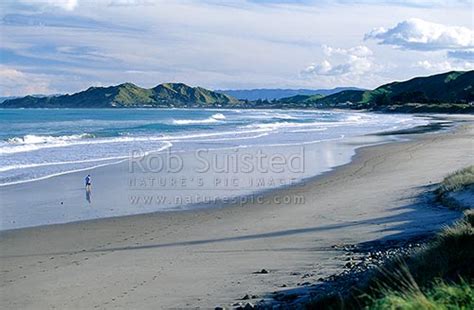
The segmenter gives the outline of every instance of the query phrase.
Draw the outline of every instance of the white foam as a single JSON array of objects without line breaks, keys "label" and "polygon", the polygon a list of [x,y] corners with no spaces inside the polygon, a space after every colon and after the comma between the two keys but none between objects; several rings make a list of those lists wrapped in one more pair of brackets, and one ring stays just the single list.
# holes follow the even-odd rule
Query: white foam
[{"label": "white foam", "polygon": [[288,122],[283,122],[263,123],[257,124],[253,124],[244,126],[244,128],[251,128],[268,130],[273,131],[271,130],[276,130],[282,128],[305,127],[326,126],[339,124],[336,122],[318,122],[304,123]]},{"label": "white foam", "polygon": [[[247,140],[260,138],[266,136],[270,134],[267,132],[263,132],[265,133],[262,133],[250,136],[242,136],[234,137],[220,138],[204,139],[200,139],[199,142],[216,142],[220,141],[239,140]],[[243,132],[239,132],[240,134]]]},{"label": "white foam", "polygon": [[177,125],[187,125],[200,124],[217,123],[217,122],[225,120],[227,118],[221,113],[216,113],[210,117],[203,119],[198,120],[190,119],[174,120],[173,119],[172,124]]},{"label": "white foam", "polygon": [[262,123],[247,125],[243,128],[252,128],[272,130],[276,130],[282,128],[289,128],[296,127],[294,128],[303,127],[315,127],[317,126],[326,128],[329,127],[364,124],[368,122],[372,119],[368,117],[364,117],[360,115],[350,115],[344,119],[346,120],[324,122],[324,121],[313,122],[303,123],[283,121],[283,122]]},{"label": "white foam", "polygon": [[217,113],[213,115],[212,116],[213,119],[222,120],[226,119],[225,115],[221,113]]},{"label": "white foam", "polygon": [[[105,160],[110,160],[117,159],[117,161],[99,164],[84,168],[67,170],[62,172],[47,175],[35,178],[22,180],[11,182],[4,183],[0,184],[0,187],[17,184],[27,183],[30,182],[42,180],[50,178],[57,176],[68,174],[76,172],[85,171],[120,163],[128,159],[131,156],[123,156],[125,157],[120,157],[105,159],[92,160],[88,161],[88,160],[83,161],[71,162],[72,163],[76,163],[95,162],[99,163]],[[165,150],[171,147],[172,143],[168,142],[163,146],[156,150],[142,153],[141,156],[145,156],[152,153],[157,153]],[[57,163],[60,164],[62,163]]]},{"label": "white foam", "polygon": [[245,116],[245,118],[250,119],[278,119],[297,120],[298,118],[299,117],[289,115],[289,114],[280,113],[272,112],[261,112],[261,114],[260,114]]},{"label": "white foam", "polygon": [[349,115],[345,120],[348,122],[359,122],[363,120],[361,119],[363,119],[361,115]]},{"label": "white foam", "polygon": [[[64,139],[51,139],[43,137],[33,139],[29,138],[29,141],[50,141],[47,142],[27,144],[7,143],[3,143],[0,147],[0,154],[11,154],[27,152],[49,148],[58,148],[79,145],[102,144],[132,142],[155,142],[178,141],[190,139],[215,137],[224,136],[234,136],[240,134],[259,133],[267,131],[266,129],[259,129],[257,128],[252,130],[229,131],[214,133],[187,134],[179,135],[138,136],[126,136],[107,138],[101,138],[89,139],[85,138],[81,139],[72,139],[68,140]],[[22,138],[11,138],[15,141],[21,141]]]},{"label": "white foam", "polygon": [[13,144],[24,145],[33,144],[56,143],[64,143],[68,141],[72,141],[77,140],[88,138],[93,138],[94,136],[90,134],[85,133],[81,134],[72,135],[58,136],[50,136],[30,135],[26,135],[22,137],[16,137],[8,139],[6,143]]},{"label": "white foam", "polygon": [[[121,143],[124,142],[147,141],[160,141],[165,140],[161,137],[119,137],[95,139],[89,139],[82,135],[75,135],[84,137],[80,139],[67,139],[59,137],[39,136],[28,137],[24,140],[24,138],[14,138],[10,139],[13,143],[4,144],[0,149],[0,154],[10,154],[26,152],[49,148],[57,148],[77,145],[96,144]],[[22,140],[29,142],[27,143],[20,144]],[[90,135],[87,137],[94,137]]]},{"label": "white foam", "polygon": [[322,127],[318,128],[313,128],[301,129],[288,131],[291,133],[299,133],[312,132],[325,131],[329,128],[325,127]]},{"label": "white foam", "polygon": [[88,163],[93,162],[98,162],[114,160],[127,158],[129,156],[116,156],[114,157],[98,158],[94,159],[84,160],[70,161],[48,162],[32,164],[22,164],[0,167],[0,172],[3,172],[12,170],[23,169],[40,167],[51,166],[61,165],[74,164]]}]

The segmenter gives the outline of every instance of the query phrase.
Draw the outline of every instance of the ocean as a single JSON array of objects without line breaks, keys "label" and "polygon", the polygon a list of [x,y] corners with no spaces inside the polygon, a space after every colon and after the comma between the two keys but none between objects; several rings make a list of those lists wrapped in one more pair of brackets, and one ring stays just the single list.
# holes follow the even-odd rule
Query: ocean
[{"label": "ocean", "polygon": [[[402,129],[427,124],[427,119],[410,115],[301,110],[123,109],[0,109],[0,230],[10,229],[163,211],[177,211],[250,202],[264,203],[247,199],[262,198],[267,191],[298,184],[349,162],[358,147],[397,140],[397,137],[370,135],[379,132]],[[282,197],[277,203],[316,203],[304,201],[306,197]],[[92,190],[87,192],[83,180],[89,173],[92,178]]]},{"label": "ocean", "polygon": [[160,110],[138,109],[0,109],[0,186],[32,181],[100,166],[108,165],[124,160],[134,151],[146,153],[159,152],[172,147],[174,151],[190,150],[202,147],[220,148],[306,144],[332,140],[336,140],[383,131],[413,127],[417,125],[426,124],[426,120],[407,115],[392,115],[327,111],[259,110],[166,109]]}]

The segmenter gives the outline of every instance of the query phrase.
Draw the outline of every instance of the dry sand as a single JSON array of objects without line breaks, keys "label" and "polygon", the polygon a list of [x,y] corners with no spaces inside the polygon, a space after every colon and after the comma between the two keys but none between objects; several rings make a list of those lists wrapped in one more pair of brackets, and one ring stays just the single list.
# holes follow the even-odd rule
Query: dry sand
[{"label": "dry sand", "polygon": [[[474,125],[466,123],[456,130],[446,133],[413,135],[411,141],[393,143],[359,149],[352,162],[305,184],[269,194],[267,203],[190,211],[159,213],[48,226],[2,232],[0,246],[0,270],[1,274],[0,309],[147,309],[227,306],[247,294],[260,296],[279,289],[285,284],[289,288],[341,271],[345,262],[333,245],[350,244],[379,239],[404,238],[414,235],[432,233],[445,224],[459,217],[459,213],[430,205],[423,198],[423,194],[450,172],[474,163]],[[303,195],[305,203],[272,203],[274,197],[293,197]],[[269,274],[254,274],[264,268]]]}]

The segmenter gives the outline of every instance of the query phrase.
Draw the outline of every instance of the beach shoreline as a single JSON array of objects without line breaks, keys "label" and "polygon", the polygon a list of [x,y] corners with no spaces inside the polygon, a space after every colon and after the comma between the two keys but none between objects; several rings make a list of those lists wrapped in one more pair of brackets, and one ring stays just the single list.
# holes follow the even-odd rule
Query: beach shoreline
[{"label": "beach shoreline", "polygon": [[[1,266],[3,277],[0,302],[4,308],[50,308],[54,306],[66,308],[105,308],[109,307],[145,309],[158,306],[164,308],[227,305],[247,294],[254,295],[258,298],[283,287],[297,287],[306,282],[312,282],[340,271],[345,263],[341,258],[341,253],[331,247],[337,244],[353,244],[375,240],[387,240],[432,233],[459,217],[459,212],[433,208],[420,201],[420,195],[447,174],[474,162],[473,156],[468,152],[472,146],[473,119],[465,116],[466,121],[451,131],[429,134],[413,134],[410,140],[360,148],[350,162],[300,184],[266,193],[267,198],[304,194],[305,204],[280,204],[270,201],[232,206],[134,215],[20,229],[0,232],[1,242]],[[258,274],[264,268],[269,274]]]},{"label": "beach shoreline", "polygon": [[[211,202],[185,205],[185,208],[175,208],[134,214],[103,217],[88,219],[84,219],[60,223],[43,224],[31,226],[8,229],[1,229],[0,233],[7,233],[19,230],[35,229],[47,226],[78,224],[106,220],[112,220],[127,217],[153,215],[168,213],[172,214],[184,212],[191,213],[203,209],[221,209],[238,207],[256,201],[255,196],[264,200],[275,195],[282,191],[300,187],[307,183],[313,183],[330,176],[332,172],[352,163],[353,159],[358,156],[359,150],[391,143],[401,143],[411,139],[410,135],[416,134],[437,133],[448,130],[454,130],[461,123],[443,118],[441,123],[431,122],[427,125],[421,125],[405,129],[371,134],[364,136],[354,137],[344,143],[355,145],[354,154],[350,155],[348,161],[330,168],[329,170],[313,175],[279,187],[258,189],[256,192],[245,195],[233,197],[232,199],[217,199]],[[119,169],[121,165],[128,164],[128,159],[124,159],[118,162],[102,165],[96,167],[83,169],[57,175],[50,176],[44,179],[32,180],[27,182],[2,186],[7,192],[9,188],[22,187],[28,188],[28,186],[38,181],[47,182],[47,179],[67,176],[66,183],[73,179],[80,179],[86,173],[95,173],[97,169],[103,168],[115,170],[115,168]],[[269,203],[266,201],[258,204],[264,204]],[[383,137],[380,141],[378,137]],[[159,154],[159,151],[153,153]]]},{"label": "beach shoreline", "polygon": [[[4,202],[0,208],[0,231],[41,226],[157,212],[170,212],[201,208],[218,208],[226,205],[245,204],[257,198],[267,197],[271,193],[305,182],[311,182],[314,178],[335,168],[350,162],[357,149],[364,146],[381,144],[406,139],[400,135],[389,134],[393,127],[403,131],[412,126],[429,122],[427,117],[414,117],[409,123],[397,123],[392,127],[390,117],[381,134],[374,130],[362,130],[363,135],[341,131],[330,138],[309,131],[303,140],[275,140],[272,144],[256,145],[243,141],[243,145],[218,140],[212,142],[200,141],[192,148],[175,147],[171,141],[157,151],[144,152],[144,156],[130,155],[118,162],[104,163],[91,168],[77,169],[10,184],[0,184],[0,193]],[[87,174],[92,174],[92,191],[85,193],[82,181]],[[249,156],[253,159],[264,158],[260,161],[250,163],[251,170],[245,171]],[[270,158],[283,159],[284,165],[272,164]],[[182,162],[178,172],[172,169],[178,158]],[[418,129],[424,131],[443,129],[439,126]],[[296,163],[299,169],[294,170],[290,163],[292,158],[296,158]],[[210,167],[207,171],[201,172],[202,162]],[[349,116],[349,118],[372,117],[362,114]],[[307,129],[294,131],[299,134]],[[324,132],[327,128],[316,128]],[[26,169],[25,175],[31,173]]]}]

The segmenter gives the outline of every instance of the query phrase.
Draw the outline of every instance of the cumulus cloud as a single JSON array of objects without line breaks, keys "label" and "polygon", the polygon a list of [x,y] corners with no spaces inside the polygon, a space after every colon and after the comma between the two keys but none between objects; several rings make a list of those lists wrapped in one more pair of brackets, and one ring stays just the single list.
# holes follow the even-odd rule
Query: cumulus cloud
[{"label": "cumulus cloud", "polygon": [[469,48],[474,46],[474,30],[465,27],[453,26],[429,22],[415,17],[401,22],[392,28],[377,28],[365,35],[365,39],[371,39],[378,40],[380,44],[392,45],[401,48],[415,50],[436,50],[459,49]]},{"label": "cumulus cloud", "polygon": [[319,63],[313,63],[303,70],[304,75],[340,76],[343,75],[353,75],[360,76],[371,70],[375,67],[372,58],[373,53],[367,46],[358,46],[347,49],[339,48],[335,48],[324,45],[323,48],[323,52],[328,58]]},{"label": "cumulus cloud", "polygon": [[52,92],[49,86],[49,81],[43,75],[28,73],[23,72],[14,68],[5,66],[0,66],[0,94],[3,96],[9,96],[29,94],[47,94]]},{"label": "cumulus cloud", "polygon": [[373,52],[367,47],[362,45],[350,48],[349,49],[335,48],[325,45],[323,45],[323,51],[327,56],[338,55],[336,54],[345,55],[351,55],[359,57],[365,57],[373,55]]},{"label": "cumulus cloud", "polygon": [[[261,87],[316,88],[349,85],[370,88],[394,79],[401,79],[424,72],[424,68],[413,68],[417,61],[426,59],[433,63],[448,61],[452,63],[463,55],[456,53],[445,56],[448,51],[459,51],[468,49],[449,49],[434,53],[396,52],[389,45],[374,46],[360,42],[361,37],[374,26],[392,27],[409,16],[429,16],[456,25],[469,25],[472,17],[470,10],[452,6],[449,0],[392,0],[388,1],[365,0],[355,1],[333,0],[322,1],[256,0],[198,1],[192,0],[172,1],[138,0],[55,1],[51,0],[3,0],[0,5],[3,9],[2,56],[4,64],[22,71],[24,79],[37,78],[43,86],[49,81],[55,92],[73,92],[99,82],[108,85],[129,81],[148,87],[167,81],[178,81],[210,88],[257,88]],[[392,3],[447,3],[443,9],[421,11],[418,5],[393,8]],[[316,58],[315,52],[318,42],[330,43]],[[36,76],[31,72],[42,72],[42,76]],[[385,20],[387,25],[376,23]],[[362,14],[371,18],[361,19]],[[13,87],[5,90],[16,92]]]}]

